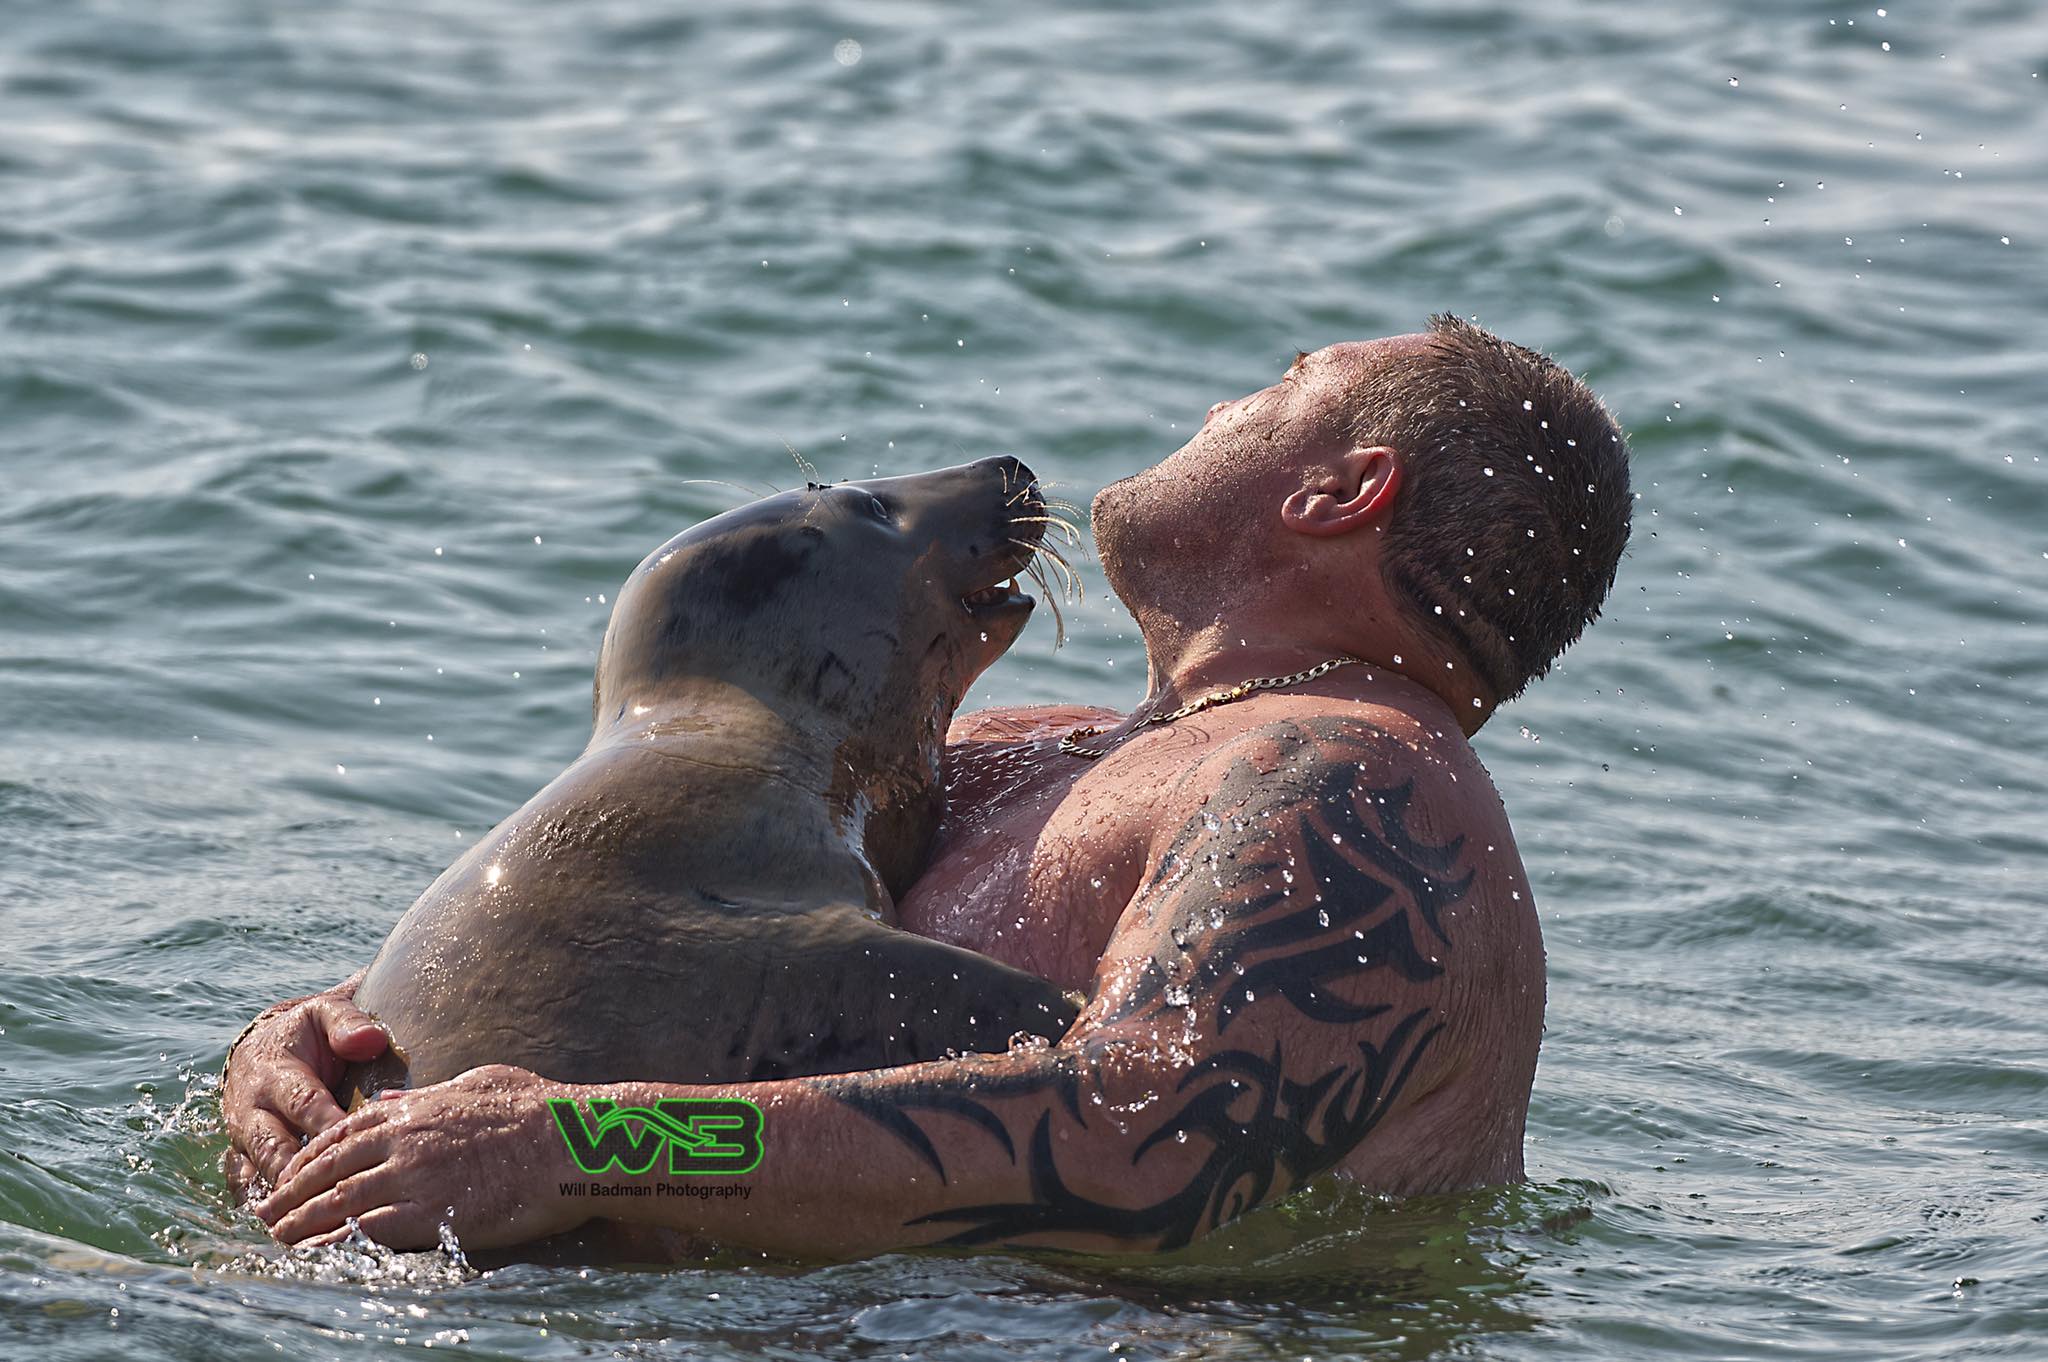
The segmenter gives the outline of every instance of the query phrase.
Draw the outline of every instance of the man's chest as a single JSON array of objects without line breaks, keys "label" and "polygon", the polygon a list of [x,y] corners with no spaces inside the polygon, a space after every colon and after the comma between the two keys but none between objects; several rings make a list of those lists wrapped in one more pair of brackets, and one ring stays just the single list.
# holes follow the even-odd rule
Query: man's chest
[{"label": "man's chest", "polygon": [[1044,748],[1019,747],[965,766],[949,793],[949,808],[932,864],[898,906],[900,927],[985,954],[1073,989],[1086,989],[1104,947],[1143,873],[1153,825],[1150,801],[1121,781],[1103,781],[1096,772]]}]

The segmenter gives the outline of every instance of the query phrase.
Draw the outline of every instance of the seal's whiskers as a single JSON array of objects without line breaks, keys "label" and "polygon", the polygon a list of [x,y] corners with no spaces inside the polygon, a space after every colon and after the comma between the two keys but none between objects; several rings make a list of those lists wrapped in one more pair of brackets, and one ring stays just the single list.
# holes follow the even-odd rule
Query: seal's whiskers
[{"label": "seal's whiskers", "polygon": [[[1039,587],[1055,616],[1055,648],[1063,646],[1065,635],[1061,598],[1065,597],[1077,602],[1082,599],[1081,582],[1071,565],[1059,550],[1043,542],[1012,539],[1011,544],[1030,550],[1031,555],[1021,570]],[[1061,585],[1056,589],[1049,578],[1045,566],[1049,562]]]},{"label": "seal's whiskers", "polygon": [[792,445],[787,440],[783,440],[784,447],[794,460],[799,468],[805,475],[808,482],[816,483],[819,477],[816,467]]},{"label": "seal's whiskers", "polygon": [[1049,514],[1034,516],[1012,516],[1010,520],[1011,525],[1042,524],[1054,527],[1068,546],[1077,546],[1079,542],[1079,530],[1074,524],[1061,516]]},{"label": "seal's whiskers", "polygon": [[1071,563],[1060,549],[1041,540],[1036,546],[1036,551],[1052,563],[1055,571],[1063,583],[1063,592],[1077,601],[1081,599],[1083,594],[1082,584]]},{"label": "seal's whiskers", "polygon": [[674,485],[680,486],[701,485],[714,485],[729,488],[742,493],[750,499],[757,499],[776,494],[773,490],[765,492],[759,489],[728,480],[712,478],[691,478],[681,480]]},{"label": "seal's whiskers", "polygon": [[1060,605],[1059,595],[1053,591],[1038,561],[1035,557],[1025,565],[1025,573],[1039,586],[1055,617],[1055,649],[1063,646],[1065,637],[1063,612]]}]

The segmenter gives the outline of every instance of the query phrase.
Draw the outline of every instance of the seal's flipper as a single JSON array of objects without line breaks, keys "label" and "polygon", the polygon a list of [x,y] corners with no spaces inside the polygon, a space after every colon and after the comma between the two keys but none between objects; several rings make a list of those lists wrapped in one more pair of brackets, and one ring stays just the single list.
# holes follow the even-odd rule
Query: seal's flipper
[{"label": "seal's flipper", "polygon": [[336,1088],[336,1095],[344,1110],[351,1111],[386,1090],[402,1090],[411,1086],[407,1058],[394,1044],[374,1060],[349,1065]]},{"label": "seal's flipper", "polygon": [[746,1056],[748,1081],[889,1067],[942,1058],[951,1053],[1000,1053],[1020,1034],[1057,1042],[1073,1024],[1080,1005],[1048,981],[968,950],[886,927],[847,907],[821,910],[806,927],[817,933],[808,947],[771,967],[772,995],[761,999],[750,1017],[749,1035],[734,1048]]}]

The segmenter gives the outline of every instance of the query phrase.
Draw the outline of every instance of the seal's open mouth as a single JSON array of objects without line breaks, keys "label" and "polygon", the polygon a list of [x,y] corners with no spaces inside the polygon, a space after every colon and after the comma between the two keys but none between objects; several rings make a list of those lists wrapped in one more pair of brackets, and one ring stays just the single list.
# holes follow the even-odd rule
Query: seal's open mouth
[{"label": "seal's open mouth", "polygon": [[1065,635],[1055,590],[1048,581],[1047,571],[1058,573],[1069,590],[1078,587],[1066,558],[1046,541],[1049,529],[1070,545],[1076,541],[1076,531],[1066,516],[1078,509],[1067,503],[1048,500],[1028,466],[1006,455],[980,464],[1001,474],[1000,500],[994,529],[1000,557],[991,562],[983,551],[970,550],[969,557],[975,560],[975,576],[985,583],[957,597],[969,621],[980,631],[982,643],[995,646],[991,659],[1014,641],[1038,601],[1019,587],[1019,578],[1026,578],[1045,591],[1060,627],[1055,646]]},{"label": "seal's open mouth", "polygon": [[1006,582],[999,583],[968,593],[960,598],[963,607],[969,615],[978,618],[986,614],[1034,604],[1034,598],[1020,591],[1014,576]]}]

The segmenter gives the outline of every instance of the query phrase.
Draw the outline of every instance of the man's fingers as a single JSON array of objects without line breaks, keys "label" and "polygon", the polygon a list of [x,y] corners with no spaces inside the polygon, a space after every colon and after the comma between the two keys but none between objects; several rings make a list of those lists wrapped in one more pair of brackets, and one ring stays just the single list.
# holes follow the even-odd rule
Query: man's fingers
[{"label": "man's fingers", "polygon": [[[376,1208],[359,1217],[357,1222],[365,1234],[388,1247],[396,1249],[424,1249],[439,1244],[439,1223],[419,1202],[403,1201],[390,1206]],[[337,1243],[347,1238],[351,1230],[345,1222],[341,1227],[298,1241],[300,1246],[315,1247]]]},{"label": "man's fingers", "polygon": [[438,1218],[421,1202],[406,1200],[372,1210],[359,1217],[358,1222],[366,1235],[394,1250],[420,1250],[437,1246],[440,1241]]},{"label": "man's fingers", "polygon": [[289,1121],[296,1130],[311,1136],[320,1134],[340,1122],[346,1114],[325,1086],[310,1071],[283,1079],[271,1102],[272,1107]]},{"label": "man's fingers", "polygon": [[351,1062],[365,1062],[383,1053],[389,1047],[389,1035],[371,1016],[348,1001],[324,996],[309,1006],[323,1033],[329,1048],[337,1058]]},{"label": "man's fingers", "polygon": [[255,1164],[240,1150],[230,1147],[223,1156],[222,1171],[233,1204],[240,1205],[261,1176]]},{"label": "man's fingers", "polygon": [[382,1163],[386,1153],[381,1139],[358,1137],[331,1144],[311,1158],[288,1170],[286,1179],[274,1194],[257,1208],[257,1214],[268,1222],[273,1222],[299,1202],[314,1194],[339,1185],[354,1175]]},{"label": "man's fingers", "polygon": [[271,1233],[282,1242],[290,1243],[345,1227],[350,1216],[361,1219],[372,1211],[398,1200],[399,1187],[390,1165],[381,1163],[343,1180],[306,1201],[270,1225]]},{"label": "man's fingers", "polygon": [[301,1142],[292,1127],[274,1113],[260,1108],[251,1112],[247,1120],[244,1152],[254,1171],[275,1185],[284,1169],[299,1152]]},{"label": "man's fingers", "polygon": [[374,1122],[369,1120],[336,1124],[323,1132],[298,1151],[273,1180],[275,1188],[271,1195],[251,1208],[268,1222],[273,1221],[286,1210],[324,1187],[309,1180],[301,1180],[299,1175],[311,1162],[331,1149],[353,1130],[369,1129]]}]

